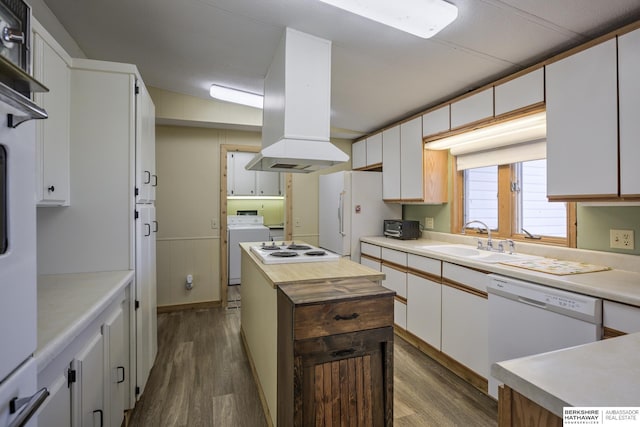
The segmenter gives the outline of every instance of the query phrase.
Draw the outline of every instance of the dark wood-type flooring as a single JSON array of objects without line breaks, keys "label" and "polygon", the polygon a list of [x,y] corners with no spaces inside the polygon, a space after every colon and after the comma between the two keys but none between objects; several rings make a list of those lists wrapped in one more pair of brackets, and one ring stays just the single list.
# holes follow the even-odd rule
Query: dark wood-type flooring
[{"label": "dark wood-type flooring", "polygon": [[[158,316],[158,356],[142,397],[131,415],[129,426],[143,427],[170,426],[189,426],[258,427],[266,425],[257,390],[240,337],[240,310],[218,308],[163,313]],[[396,335],[394,349],[394,426],[497,426],[497,405],[495,401],[472,387]]]}]

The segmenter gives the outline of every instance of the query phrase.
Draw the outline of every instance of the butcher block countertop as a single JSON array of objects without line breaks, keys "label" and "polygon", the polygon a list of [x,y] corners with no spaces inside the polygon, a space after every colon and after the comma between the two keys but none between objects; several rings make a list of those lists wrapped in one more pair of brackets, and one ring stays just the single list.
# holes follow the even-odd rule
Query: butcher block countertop
[{"label": "butcher block countertop", "polygon": [[362,278],[374,281],[380,281],[384,279],[385,275],[378,271],[351,261],[346,258],[342,258],[337,261],[298,263],[272,264],[264,264],[250,251],[250,247],[257,243],[240,243],[244,254],[252,258],[258,266],[262,273],[274,287],[281,285],[294,283],[299,284],[316,282],[320,280],[325,280],[329,281]]}]

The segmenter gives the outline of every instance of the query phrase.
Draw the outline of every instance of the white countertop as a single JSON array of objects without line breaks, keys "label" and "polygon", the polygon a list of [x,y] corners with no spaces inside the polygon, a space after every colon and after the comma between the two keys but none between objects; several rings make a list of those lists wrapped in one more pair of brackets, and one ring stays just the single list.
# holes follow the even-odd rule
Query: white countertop
[{"label": "white countertop", "polygon": [[110,304],[113,299],[133,278],[134,270],[104,272],[46,275],[38,276],[38,342],[37,349],[34,355],[37,362],[39,371],[47,365],[92,321]]},{"label": "white countertop", "polygon": [[585,262],[609,266],[612,270],[589,273],[566,275],[562,276],[539,272],[498,263],[485,263],[429,250],[429,246],[457,243],[473,244],[473,238],[466,236],[449,235],[444,233],[430,233],[433,237],[429,239],[422,238],[417,240],[399,240],[383,237],[365,237],[362,241],[419,255],[430,257],[457,264],[553,287],[637,306],[640,306],[640,256],[609,253],[522,243],[516,243],[516,252],[526,253],[553,258]]},{"label": "white countertop", "polygon": [[640,333],[635,333],[566,349],[495,363],[492,368],[492,375],[521,394],[562,418],[562,407],[596,407],[617,406],[640,407]]}]

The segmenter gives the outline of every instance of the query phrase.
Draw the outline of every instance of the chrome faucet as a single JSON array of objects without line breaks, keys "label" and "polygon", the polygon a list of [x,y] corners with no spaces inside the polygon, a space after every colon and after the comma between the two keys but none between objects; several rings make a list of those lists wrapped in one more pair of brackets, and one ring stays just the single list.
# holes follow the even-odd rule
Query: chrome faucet
[{"label": "chrome faucet", "polygon": [[[462,228],[462,234],[465,234],[466,229],[469,225],[474,223],[482,225],[487,231],[488,236],[487,243],[487,247],[486,249],[490,251],[493,250],[493,244],[491,236],[491,231],[489,227],[483,222],[478,220],[472,220],[465,223]],[[478,244],[478,248],[482,250],[482,244],[479,240]]]}]

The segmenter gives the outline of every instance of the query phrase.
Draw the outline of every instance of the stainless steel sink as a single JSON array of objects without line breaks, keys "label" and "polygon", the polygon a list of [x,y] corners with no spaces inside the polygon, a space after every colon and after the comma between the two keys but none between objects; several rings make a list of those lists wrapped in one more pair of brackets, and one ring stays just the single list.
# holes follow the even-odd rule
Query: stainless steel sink
[{"label": "stainless steel sink", "polygon": [[536,259],[541,257],[530,255],[513,253],[499,252],[475,249],[475,248],[465,245],[452,244],[454,245],[426,246],[422,247],[423,249],[434,252],[455,257],[472,260],[480,262],[494,263],[530,259]]}]

